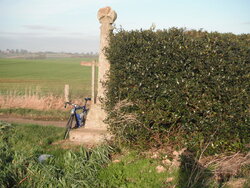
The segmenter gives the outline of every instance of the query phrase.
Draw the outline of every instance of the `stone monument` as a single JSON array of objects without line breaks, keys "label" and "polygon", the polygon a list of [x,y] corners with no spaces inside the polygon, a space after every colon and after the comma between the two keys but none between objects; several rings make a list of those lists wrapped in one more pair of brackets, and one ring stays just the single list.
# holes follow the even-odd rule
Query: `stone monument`
[{"label": "stone monument", "polygon": [[109,62],[106,58],[105,53],[104,55],[104,50],[109,44],[109,35],[113,28],[112,24],[113,24],[117,17],[117,15],[115,11],[113,11],[110,7],[107,7],[99,9],[98,13],[98,17],[100,24],[101,22],[100,33],[100,43],[99,62],[98,82],[98,88],[97,103],[100,103],[100,99],[105,97],[104,94],[104,89],[106,89],[102,86],[102,82],[105,82],[107,78],[106,79],[106,74],[109,70],[110,66]]},{"label": "stone monument", "polygon": [[98,83],[97,96],[97,100],[96,104],[92,103],[90,110],[87,117],[86,123],[84,128],[77,129],[70,132],[70,141],[76,141],[84,143],[98,143],[102,142],[106,138],[111,137],[107,131],[107,126],[104,122],[106,115],[105,111],[101,108],[101,99],[105,99],[105,92],[104,94],[105,89],[102,83],[107,80],[106,74],[108,73],[110,66],[109,62],[106,57],[104,50],[109,44],[109,35],[113,28],[112,24],[113,24],[117,17],[116,11],[115,13],[110,7],[107,7],[99,9],[98,14],[98,18],[101,25],[100,30],[100,45],[99,58]]}]

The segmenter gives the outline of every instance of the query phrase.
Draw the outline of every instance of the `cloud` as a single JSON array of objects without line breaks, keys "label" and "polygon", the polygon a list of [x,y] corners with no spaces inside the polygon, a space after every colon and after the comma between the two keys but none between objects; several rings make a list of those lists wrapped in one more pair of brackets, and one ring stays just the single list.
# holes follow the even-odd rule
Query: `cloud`
[{"label": "cloud", "polygon": [[50,33],[44,32],[40,33],[36,32],[11,32],[13,31],[8,32],[4,32],[0,31],[0,37],[13,37],[17,38],[28,37],[32,36],[33,37],[37,37],[50,36],[54,36]]},{"label": "cloud", "polygon": [[246,22],[241,23],[245,25],[250,25],[250,21]]},{"label": "cloud", "polygon": [[49,26],[39,25],[24,25],[21,27],[31,30],[40,30],[51,31],[55,31],[62,30],[58,27]]},{"label": "cloud", "polygon": [[0,31],[0,37],[13,38],[17,39],[28,38],[45,38],[43,37],[50,38],[57,38],[59,37],[64,38],[73,39],[73,40],[78,38],[79,39],[99,39],[99,37],[98,35],[94,33],[90,34],[78,32],[54,32],[52,33],[48,31],[47,32],[41,31],[43,32],[39,32],[35,30],[31,30],[30,32],[15,32],[9,31],[11,32]]},{"label": "cloud", "polygon": [[73,38],[65,37],[49,37],[45,36],[41,37],[28,36],[20,38],[6,37],[2,37],[0,34],[0,48],[1,50],[10,49],[26,49],[33,52],[38,51],[52,51],[59,52],[63,51],[68,52],[98,52],[99,48],[99,41],[98,37],[94,38],[95,37],[88,37],[84,38],[78,37]]},{"label": "cloud", "polygon": [[10,5],[16,8],[14,9],[18,12],[20,12],[26,16],[32,16],[36,18],[41,18],[60,15],[64,14],[66,12],[71,12],[79,9],[79,7],[87,7],[98,1],[96,0],[92,1],[88,0],[70,0],[72,1],[64,0],[23,0],[17,5]]},{"label": "cloud", "polygon": [[27,32],[23,33],[19,32],[4,32],[0,31],[0,37],[7,37],[14,36],[21,37],[26,36],[35,35],[35,33]]}]

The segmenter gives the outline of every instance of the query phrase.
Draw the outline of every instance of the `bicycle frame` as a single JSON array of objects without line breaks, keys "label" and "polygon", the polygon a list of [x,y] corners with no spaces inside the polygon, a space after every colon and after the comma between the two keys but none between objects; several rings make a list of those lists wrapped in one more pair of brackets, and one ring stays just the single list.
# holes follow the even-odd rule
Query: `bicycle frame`
[{"label": "bicycle frame", "polygon": [[[67,105],[68,104],[73,106],[70,113],[71,113],[71,114],[68,120],[66,127],[66,131],[64,137],[64,139],[66,139],[70,130],[72,129],[72,124],[75,118],[76,124],[76,126],[74,127],[78,128],[82,126],[84,126],[86,119],[86,117],[88,110],[86,107],[87,103],[87,101],[91,100],[91,98],[85,98],[85,104],[82,106],[80,106],[76,104],[74,104],[70,102],[65,102],[65,109]],[[82,110],[82,115],[83,115],[82,117],[79,116],[81,115],[77,113],[77,110]],[[84,114],[86,116],[84,117]]]},{"label": "bicycle frame", "polygon": [[[81,125],[81,120],[79,114],[78,115],[76,111],[80,109],[82,109],[76,106],[74,106],[71,110],[71,116],[73,116],[76,122],[76,127],[80,127]],[[84,105],[83,112],[86,111],[86,107]]]}]

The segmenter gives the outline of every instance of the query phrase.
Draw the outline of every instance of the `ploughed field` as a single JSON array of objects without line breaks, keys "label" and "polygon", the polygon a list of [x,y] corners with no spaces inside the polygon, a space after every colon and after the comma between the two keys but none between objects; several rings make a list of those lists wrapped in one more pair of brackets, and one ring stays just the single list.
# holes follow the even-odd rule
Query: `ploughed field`
[{"label": "ploughed field", "polygon": [[91,86],[91,67],[87,66],[81,66],[80,63],[82,61],[91,61],[94,59],[82,58],[59,58],[37,59],[0,59],[0,95],[37,95],[42,96],[51,95],[63,97],[64,95],[64,85],[69,83],[70,89],[70,94],[72,98],[80,98],[90,96]]}]

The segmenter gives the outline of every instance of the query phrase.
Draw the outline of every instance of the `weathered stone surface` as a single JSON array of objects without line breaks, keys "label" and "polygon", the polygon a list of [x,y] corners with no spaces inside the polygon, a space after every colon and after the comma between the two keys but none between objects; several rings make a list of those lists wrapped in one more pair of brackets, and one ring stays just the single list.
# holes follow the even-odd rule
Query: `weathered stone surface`
[{"label": "weathered stone surface", "polygon": [[69,140],[71,141],[85,143],[85,144],[89,144],[96,145],[103,142],[108,139],[110,139],[110,134],[105,130],[90,128],[86,127],[84,128],[85,127],[77,129],[71,131],[69,136]]},{"label": "weathered stone surface", "polygon": [[167,165],[171,165],[173,163],[168,159],[164,159],[163,161],[162,159],[162,164]]},{"label": "weathered stone surface", "polygon": [[91,128],[103,130],[107,130],[107,123],[106,125],[103,121],[106,116],[106,114],[104,110],[103,110],[99,104],[92,104],[87,117],[86,125],[84,125],[88,128]]},{"label": "weathered stone surface", "polygon": [[100,36],[100,46],[99,59],[98,84],[97,99],[96,104],[92,103],[91,107],[86,120],[85,127],[70,131],[69,137],[70,141],[74,141],[86,143],[91,142],[98,144],[111,137],[107,130],[107,126],[104,122],[106,115],[105,111],[101,108],[100,99],[105,97],[104,94],[105,89],[102,84],[104,82],[107,80],[106,73],[109,71],[110,65],[104,53],[104,49],[109,45],[109,34],[113,29],[112,25],[115,20],[117,16],[116,12],[109,7],[99,9],[97,16],[101,24],[100,31],[101,29]]},{"label": "weathered stone surface", "polygon": [[156,172],[159,173],[165,172],[166,170],[166,168],[160,165],[159,164],[156,168]]},{"label": "weathered stone surface", "polygon": [[69,136],[69,140],[75,142],[80,142],[82,143],[96,145],[110,139],[111,137],[110,133],[107,130],[107,126],[108,125],[103,122],[105,116],[107,115],[103,109],[102,110],[100,105],[96,104],[92,104],[89,112],[87,118],[85,126],[81,128],[73,130],[70,131]]},{"label": "weathered stone surface", "polygon": [[[98,82],[98,91],[97,98],[104,98],[104,92],[105,88],[103,87],[102,82],[105,82],[107,78],[106,79],[106,74],[109,70],[110,66],[109,62],[106,57],[104,53],[104,49],[109,45],[109,35],[113,28],[112,24],[113,24],[117,17],[117,15],[115,11],[114,11],[109,7],[104,7],[106,8],[101,8],[98,12],[98,17],[100,24],[101,22],[100,33],[100,43],[99,62]],[[100,103],[99,99],[98,101],[97,99],[97,103]]]},{"label": "weathered stone surface", "polygon": [[158,152],[154,152],[152,156],[151,157],[152,159],[156,159],[159,158],[159,153]]},{"label": "weathered stone surface", "polygon": [[92,145],[96,145],[110,139],[111,137],[110,133],[107,130],[107,126],[103,121],[103,117],[106,115],[103,109],[101,109],[101,106],[97,104],[92,104],[89,112],[87,118],[85,126],[81,128],[70,131],[69,137],[70,141],[79,142],[81,142],[87,144],[91,143]]},{"label": "weathered stone surface", "polygon": [[100,8],[98,12],[98,18],[100,22],[100,23],[107,22],[111,24],[116,20],[117,16],[116,12],[111,9],[111,7],[103,7],[105,8]]},{"label": "weathered stone surface", "polygon": [[175,179],[173,177],[169,177],[166,179],[166,183],[169,183],[173,181]]}]

